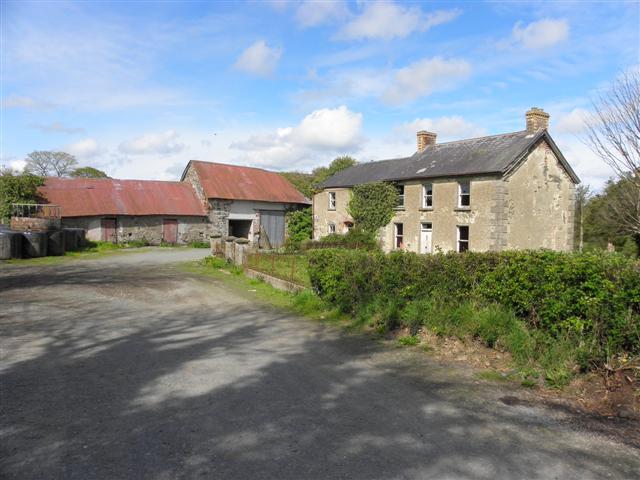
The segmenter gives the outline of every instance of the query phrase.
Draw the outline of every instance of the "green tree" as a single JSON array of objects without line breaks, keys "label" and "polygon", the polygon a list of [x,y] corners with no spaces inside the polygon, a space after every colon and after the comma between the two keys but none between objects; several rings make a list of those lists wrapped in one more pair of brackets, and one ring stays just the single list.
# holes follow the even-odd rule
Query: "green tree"
[{"label": "green tree", "polygon": [[64,177],[69,176],[77,164],[75,157],[65,152],[45,151],[34,151],[27,155],[26,161],[25,172],[29,173],[33,175],[45,177],[50,176]]},{"label": "green tree", "polygon": [[80,167],[73,170],[70,174],[71,177],[78,178],[110,178],[106,173],[100,170],[89,166],[84,167]]},{"label": "green tree", "polygon": [[42,177],[29,174],[17,174],[11,171],[4,171],[0,173],[0,219],[9,219],[11,215],[11,203],[38,203],[38,197],[37,188],[43,184],[44,180]]},{"label": "green tree", "polygon": [[357,164],[356,160],[349,156],[341,156],[336,158],[326,167],[317,167],[310,173],[305,173],[296,171],[288,172],[282,172],[281,175],[291,182],[297,189],[307,197],[310,198],[318,191],[317,185],[323,182],[331,176],[338,172]]},{"label": "green tree", "polygon": [[304,240],[309,240],[312,236],[312,218],[311,207],[288,212],[286,216],[287,224],[287,231],[288,235],[287,240],[288,247],[294,249],[298,249],[300,245]]},{"label": "green tree", "polygon": [[386,182],[374,182],[366,184],[353,186],[352,196],[348,208],[350,215],[353,217],[356,227],[367,233],[374,235],[378,232],[378,230],[388,224],[393,216],[394,210],[398,203],[398,192],[396,188],[393,184]]}]

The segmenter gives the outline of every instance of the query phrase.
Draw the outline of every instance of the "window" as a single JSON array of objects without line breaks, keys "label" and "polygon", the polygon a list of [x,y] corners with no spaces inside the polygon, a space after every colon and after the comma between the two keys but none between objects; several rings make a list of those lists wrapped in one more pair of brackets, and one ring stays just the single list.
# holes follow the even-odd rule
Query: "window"
[{"label": "window", "polygon": [[328,192],[328,209],[331,210],[335,210],[336,208],[336,193],[334,192]]},{"label": "window", "polygon": [[328,233],[331,234],[335,234],[336,232],[336,225],[333,223],[329,223],[328,226]]},{"label": "window", "polygon": [[405,205],[405,201],[404,203],[405,197],[404,193],[405,188],[404,185],[396,185],[396,187],[398,194],[398,203],[396,208],[400,209],[404,209]]},{"label": "window", "polygon": [[425,208],[432,208],[433,204],[433,185],[430,183],[428,183],[423,185],[423,196],[422,207]]},{"label": "window", "polygon": [[458,189],[459,193],[458,198],[458,207],[470,207],[470,182],[458,182]]},{"label": "window", "polygon": [[403,247],[403,224],[401,223],[396,223],[394,224],[395,236],[395,248],[398,249],[402,249]]},{"label": "window", "polygon": [[354,226],[353,222],[347,221],[344,222],[345,229],[345,233],[351,231],[354,227]]},{"label": "window", "polygon": [[469,226],[457,226],[457,238],[458,236],[457,245],[457,252],[463,252],[468,251],[469,247]]}]

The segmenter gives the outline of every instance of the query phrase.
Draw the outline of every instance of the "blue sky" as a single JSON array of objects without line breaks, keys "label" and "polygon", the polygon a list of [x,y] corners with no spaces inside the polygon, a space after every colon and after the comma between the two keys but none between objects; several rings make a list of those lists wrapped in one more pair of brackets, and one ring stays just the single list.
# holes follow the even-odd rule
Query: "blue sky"
[{"label": "blue sky", "polygon": [[57,149],[74,153],[82,164],[95,166],[118,178],[176,179],[190,158],[305,172],[341,154],[350,154],[362,161],[409,155],[415,151],[415,131],[422,129],[438,132],[438,142],[524,129],[524,112],[531,106],[540,106],[551,114],[551,133],[584,182],[598,188],[611,173],[581,142],[582,119],[590,110],[591,98],[623,71],[640,65],[640,4],[636,2],[346,2],[100,2],[2,2],[1,23],[1,164],[20,167],[25,156],[33,150]]}]

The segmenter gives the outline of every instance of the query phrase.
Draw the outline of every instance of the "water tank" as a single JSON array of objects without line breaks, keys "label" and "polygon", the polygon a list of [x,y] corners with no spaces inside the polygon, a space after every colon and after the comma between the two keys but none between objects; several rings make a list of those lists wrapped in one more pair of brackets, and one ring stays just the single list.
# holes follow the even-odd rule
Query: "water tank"
[{"label": "water tank", "polygon": [[23,256],[27,258],[32,257],[42,257],[47,255],[47,242],[48,236],[47,232],[37,232],[28,231],[22,232],[23,240]]},{"label": "water tank", "polygon": [[3,260],[9,259],[22,258],[22,233],[8,230],[0,230],[0,259]]},{"label": "water tank", "polygon": [[51,256],[61,256],[65,254],[65,237],[63,231],[60,230],[48,231],[47,248],[47,254]]}]

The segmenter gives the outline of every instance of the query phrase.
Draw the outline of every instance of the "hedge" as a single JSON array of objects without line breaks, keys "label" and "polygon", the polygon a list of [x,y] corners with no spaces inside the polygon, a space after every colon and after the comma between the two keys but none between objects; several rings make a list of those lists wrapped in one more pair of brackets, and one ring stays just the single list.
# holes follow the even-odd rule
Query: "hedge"
[{"label": "hedge", "polygon": [[590,361],[601,363],[612,355],[625,352],[634,355],[640,355],[640,264],[619,255],[606,253],[562,253],[543,250],[483,253],[474,252],[422,255],[405,252],[389,253],[331,249],[309,251],[309,271],[312,287],[324,299],[334,304],[345,313],[357,314],[374,303],[390,305],[393,313],[401,316],[403,308],[415,301],[429,300],[452,305],[465,302],[473,302],[487,306],[496,304],[513,312],[531,328],[542,331],[554,338],[565,338],[570,335],[589,351]]}]

